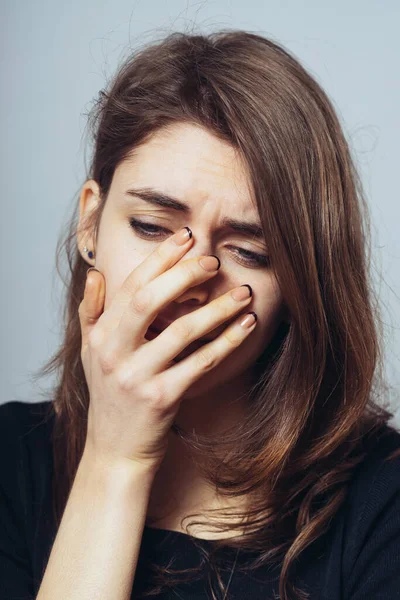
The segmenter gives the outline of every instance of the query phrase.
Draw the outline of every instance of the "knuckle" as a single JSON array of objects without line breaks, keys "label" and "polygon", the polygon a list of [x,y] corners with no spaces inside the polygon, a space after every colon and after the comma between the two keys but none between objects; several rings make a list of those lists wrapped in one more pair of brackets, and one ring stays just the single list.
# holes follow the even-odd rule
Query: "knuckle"
[{"label": "knuckle", "polygon": [[215,356],[211,350],[206,346],[202,346],[196,353],[196,360],[198,365],[201,370],[209,370],[213,368],[216,364],[216,360]]},{"label": "knuckle", "polygon": [[[160,244],[155,248],[154,253],[154,255],[157,261],[158,260],[164,261],[167,257],[168,253],[167,252],[166,247],[164,244]],[[170,241],[168,237],[166,242]]]},{"label": "knuckle", "polygon": [[78,313],[80,317],[82,317],[84,312],[84,301],[82,300],[79,305],[78,308]]},{"label": "knuckle", "polygon": [[88,324],[90,325],[95,323],[99,320],[97,316],[92,316],[85,306],[84,301],[82,300],[78,307],[78,314],[81,324]]},{"label": "knuckle", "polygon": [[133,356],[128,357],[123,368],[125,372],[125,370],[129,370],[129,374],[131,378],[132,382],[134,382],[136,387],[144,380],[143,362],[142,364],[137,355],[136,352]]},{"label": "knuckle", "polygon": [[165,410],[166,405],[168,400],[167,395],[166,387],[159,381],[148,383],[143,389],[143,395],[144,399],[148,405],[151,409],[156,410]]},{"label": "knuckle", "polygon": [[132,373],[127,366],[121,366],[115,373],[115,380],[117,388],[121,393],[127,392],[131,392],[134,386],[134,378]]},{"label": "knuckle", "polygon": [[117,350],[109,346],[102,348],[101,352],[99,352],[98,359],[99,365],[102,371],[105,375],[109,374],[115,371],[118,363]]},{"label": "knuckle", "polygon": [[131,309],[136,313],[140,315],[149,313],[149,308],[151,305],[151,296],[150,291],[146,288],[142,288],[135,293],[132,298],[131,303]]},{"label": "knuckle", "polygon": [[96,350],[100,348],[103,341],[103,332],[98,327],[94,327],[89,332],[87,337],[88,343],[91,349]]},{"label": "knuckle", "polygon": [[242,339],[235,335],[233,329],[228,328],[224,333],[223,336],[227,341],[230,346],[234,348],[238,347],[241,343]]},{"label": "knuckle", "polygon": [[197,280],[200,272],[197,259],[187,259],[180,263],[180,269],[182,270],[185,280],[189,279],[192,280]]},{"label": "knuckle", "polygon": [[173,322],[171,325],[173,335],[188,342],[193,334],[193,326],[190,321],[190,319],[184,318],[180,318]]}]

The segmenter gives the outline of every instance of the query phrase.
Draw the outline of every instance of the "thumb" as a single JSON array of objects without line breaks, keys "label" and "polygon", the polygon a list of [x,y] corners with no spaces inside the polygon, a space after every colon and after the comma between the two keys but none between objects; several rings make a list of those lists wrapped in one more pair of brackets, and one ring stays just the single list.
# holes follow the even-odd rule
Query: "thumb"
[{"label": "thumb", "polygon": [[87,342],[87,337],[92,329],[95,325],[103,312],[105,295],[105,280],[101,272],[94,267],[90,267],[87,272],[86,282],[85,286],[83,299],[79,307],[79,316],[81,325],[82,337],[82,348]]}]

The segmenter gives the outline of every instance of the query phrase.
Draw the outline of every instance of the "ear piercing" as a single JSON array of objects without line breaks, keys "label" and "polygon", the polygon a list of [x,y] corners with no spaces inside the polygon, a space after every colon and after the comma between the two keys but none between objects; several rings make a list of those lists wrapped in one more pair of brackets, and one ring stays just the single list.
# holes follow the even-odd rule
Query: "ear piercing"
[{"label": "ear piercing", "polygon": [[84,252],[88,252],[88,256],[90,259],[94,258],[94,252],[87,250],[89,249],[85,246],[83,249]]}]

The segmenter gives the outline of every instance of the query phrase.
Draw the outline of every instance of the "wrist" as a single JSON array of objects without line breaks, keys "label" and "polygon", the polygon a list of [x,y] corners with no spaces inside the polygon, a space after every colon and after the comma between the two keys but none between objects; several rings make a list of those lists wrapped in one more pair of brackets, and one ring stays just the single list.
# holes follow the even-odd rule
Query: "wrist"
[{"label": "wrist", "polygon": [[86,447],[85,448],[78,467],[79,472],[86,478],[103,486],[124,489],[133,487],[137,489],[138,483],[145,493],[146,490],[150,493],[156,473],[156,469],[150,466],[122,457],[115,458],[115,457],[101,455]]}]

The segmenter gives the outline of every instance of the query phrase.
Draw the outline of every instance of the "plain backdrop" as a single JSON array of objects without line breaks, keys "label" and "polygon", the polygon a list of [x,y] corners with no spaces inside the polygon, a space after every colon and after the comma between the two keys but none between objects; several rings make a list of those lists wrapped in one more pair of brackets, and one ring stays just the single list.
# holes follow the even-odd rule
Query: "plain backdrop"
[{"label": "plain backdrop", "polygon": [[64,289],[55,269],[56,242],[72,212],[77,193],[85,180],[86,116],[94,100],[128,52],[173,31],[209,32],[225,28],[239,28],[270,37],[286,46],[317,79],[334,103],[361,175],[371,212],[374,280],[381,302],[385,324],[385,365],[389,388],[386,400],[395,413],[394,423],[400,427],[400,331],[400,243],[398,239],[400,211],[398,187],[399,166],[400,102],[399,68],[400,48],[400,3],[396,0],[311,1],[227,0],[196,2],[180,0],[69,0],[0,0],[1,120],[1,235],[1,403],[13,400],[36,402],[54,380],[48,377],[35,385],[30,377],[57,348],[61,340],[62,322],[60,304]]}]

